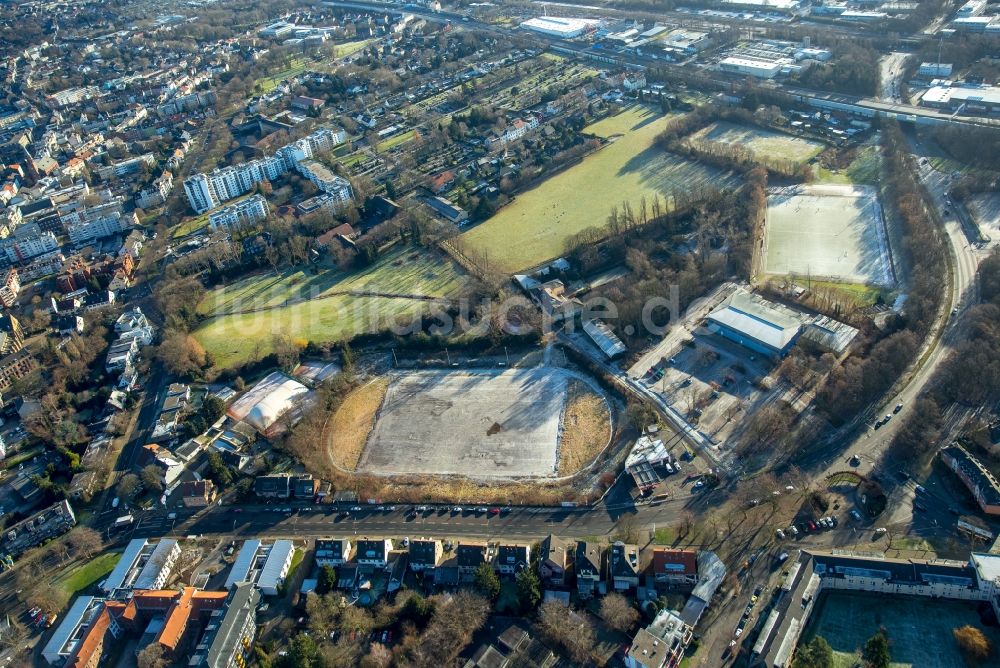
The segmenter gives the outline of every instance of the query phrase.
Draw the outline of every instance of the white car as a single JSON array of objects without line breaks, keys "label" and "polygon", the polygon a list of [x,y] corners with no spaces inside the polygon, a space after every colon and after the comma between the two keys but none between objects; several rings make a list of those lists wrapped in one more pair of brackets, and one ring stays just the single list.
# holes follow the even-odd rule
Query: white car
[{"label": "white car", "polygon": [[779,528],[779,529],[776,530],[776,536],[779,540],[783,540],[785,538],[785,534],[783,530]]}]

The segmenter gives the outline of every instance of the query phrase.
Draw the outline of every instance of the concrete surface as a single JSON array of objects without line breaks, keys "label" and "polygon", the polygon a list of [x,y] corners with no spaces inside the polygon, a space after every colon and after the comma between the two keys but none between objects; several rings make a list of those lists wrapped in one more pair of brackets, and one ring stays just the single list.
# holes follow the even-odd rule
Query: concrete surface
[{"label": "concrete surface", "polygon": [[378,474],[457,474],[483,478],[555,476],[557,464],[557,448],[561,416],[566,398],[567,374],[559,369],[539,367],[526,369],[470,371],[422,371],[394,374],[359,466],[359,471]]}]

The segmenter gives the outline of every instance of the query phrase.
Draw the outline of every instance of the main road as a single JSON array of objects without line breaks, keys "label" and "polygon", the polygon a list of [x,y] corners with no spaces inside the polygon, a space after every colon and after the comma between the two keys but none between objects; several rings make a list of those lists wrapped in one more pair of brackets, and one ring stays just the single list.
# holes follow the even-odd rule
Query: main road
[{"label": "main road", "polygon": [[273,504],[213,505],[205,509],[153,510],[137,515],[137,524],[111,536],[121,538],[175,536],[292,537],[410,536],[459,537],[490,539],[540,538],[550,534],[578,538],[610,535],[630,519],[631,528],[638,530],[677,524],[684,511],[699,513],[722,499],[722,492],[713,490],[695,491],[675,476],[677,483],[668,499],[635,505],[617,494],[594,507],[506,507],[499,513],[486,511],[484,507],[468,506],[458,513],[452,505],[435,504],[417,507],[426,509],[414,513],[412,504],[334,504],[310,505],[279,501]]},{"label": "main road", "polygon": [[[913,139],[910,144],[919,177],[931,198],[930,204],[936,209],[942,220],[951,258],[950,281],[947,276],[940,279],[949,283],[942,309],[942,325],[939,331],[931,334],[932,339],[898,391],[875,412],[875,416],[892,415],[892,419],[878,430],[865,428],[844,451],[844,460],[856,453],[861,459],[860,472],[869,472],[879,464],[886,449],[898,431],[911,415],[919,396],[965,333],[963,314],[971,306],[978,302],[977,272],[979,263],[989,255],[988,244],[979,243],[970,221],[962,221],[963,212],[953,206],[948,194],[952,175],[933,169],[930,160],[934,155],[925,144]],[[827,473],[843,470],[845,462],[839,459],[829,462]],[[898,413],[893,413],[899,404],[903,404]]]}]

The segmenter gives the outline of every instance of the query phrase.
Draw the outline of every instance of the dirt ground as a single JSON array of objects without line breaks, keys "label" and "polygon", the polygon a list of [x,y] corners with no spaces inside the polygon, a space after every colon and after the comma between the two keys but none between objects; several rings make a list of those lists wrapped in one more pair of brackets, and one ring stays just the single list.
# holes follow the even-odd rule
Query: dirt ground
[{"label": "dirt ground", "polygon": [[559,475],[571,475],[590,463],[608,443],[611,436],[611,416],[607,401],[592,391],[590,387],[577,380],[571,380],[569,386],[569,396],[563,416],[563,426],[559,447]]},{"label": "dirt ground", "polygon": [[348,396],[327,425],[326,441],[328,450],[334,464],[342,469],[355,470],[375,421],[378,410],[386,394],[390,380],[388,376],[378,378],[354,391]]}]

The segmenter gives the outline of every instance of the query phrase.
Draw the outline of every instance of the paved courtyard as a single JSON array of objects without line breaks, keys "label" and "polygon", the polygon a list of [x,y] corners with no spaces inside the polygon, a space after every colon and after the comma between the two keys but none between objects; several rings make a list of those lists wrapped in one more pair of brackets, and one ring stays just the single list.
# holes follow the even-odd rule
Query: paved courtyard
[{"label": "paved courtyard", "polygon": [[560,422],[567,394],[567,374],[559,369],[539,367],[498,371],[419,371],[394,374],[359,465],[359,471],[378,474],[457,474],[483,478],[532,477],[554,476],[557,468]]}]

